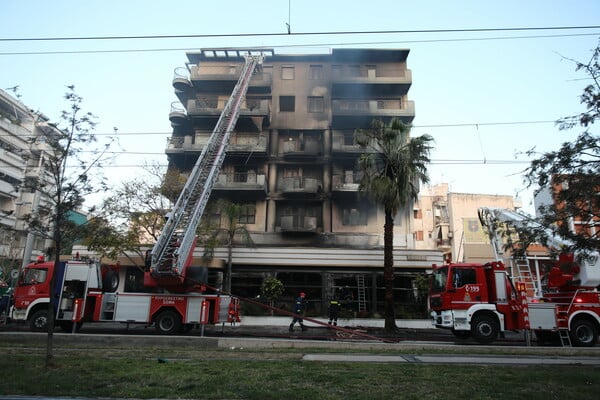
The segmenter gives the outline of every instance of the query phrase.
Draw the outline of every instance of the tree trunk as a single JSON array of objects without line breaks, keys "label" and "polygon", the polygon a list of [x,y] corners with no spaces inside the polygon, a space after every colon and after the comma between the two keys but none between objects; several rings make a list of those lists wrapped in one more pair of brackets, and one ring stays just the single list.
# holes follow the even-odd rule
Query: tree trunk
[{"label": "tree trunk", "polygon": [[232,257],[233,239],[233,235],[230,235],[229,239],[228,248],[228,258],[226,274],[225,291],[225,292],[229,294],[231,293],[232,276]]},{"label": "tree trunk", "polygon": [[384,310],[385,326],[385,331],[390,333],[395,331],[397,328],[395,320],[394,303],[393,289],[394,283],[393,249],[393,226],[394,228],[393,216],[391,210],[385,210],[384,239],[384,264],[385,306]]},{"label": "tree trunk", "polygon": [[55,245],[56,254],[55,255],[53,272],[50,278],[49,291],[48,317],[47,321],[47,325],[46,356],[45,364],[46,368],[50,368],[54,366],[53,334],[55,323],[55,312],[54,303],[56,280],[57,273],[60,261],[60,251],[59,246]]}]

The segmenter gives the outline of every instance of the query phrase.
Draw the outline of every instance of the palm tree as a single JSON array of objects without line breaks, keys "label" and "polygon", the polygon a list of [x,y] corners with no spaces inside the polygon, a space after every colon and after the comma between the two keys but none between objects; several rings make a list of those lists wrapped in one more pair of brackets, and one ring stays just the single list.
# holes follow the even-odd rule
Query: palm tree
[{"label": "palm tree", "polygon": [[219,199],[214,206],[220,211],[221,220],[225,219],[225,223],[216,229],[213,230],[207,239],[205,245],[205,256],[210,255],[211,257],[215,247],[219,244],[223,244],[227,246],[228,252],[228,256],[225,277],[224,292],[231,293],[232,259],[232,254],[236,236],[240,239],[240,243],[247,247],[254,247],[254,243],[249,232],[244,224],[240,224],[240,217],[245,214],[246,208],[250,205],[237,204],[225,199]]},{"label": "palm tree", "polygon": [[368,193],[372,199],[383,206],[385,215],[384,230],[384,264],[385,306],[384,310],[385,322],[385,330],[392,333],[396,328],[393,295],[394,270],[393,263],[393,236],[394,218],[398,211],[417,199],[419,188],[419,182],[428,183],[429,179],[427,171],[427,165],[430,161],[429,154],[432,148],[431,143],[433,139],[429,134],[410,139],[410,126],[397,119],[393,119],[388,123],[378,120],[373,121],[369,130],[357,130],[356,141],[362,148],[371,150],[361,155],[359,165],[363,173],[359,188],[361,192]]}]

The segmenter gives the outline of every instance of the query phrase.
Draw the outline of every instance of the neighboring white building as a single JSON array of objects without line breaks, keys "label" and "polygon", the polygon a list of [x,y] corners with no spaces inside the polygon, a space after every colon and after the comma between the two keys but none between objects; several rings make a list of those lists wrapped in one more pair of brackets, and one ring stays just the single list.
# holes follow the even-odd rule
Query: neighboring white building
[{"label": "neighboring white building", "polygon": [[42,114],[32,111],[19,101],[4,91],[0,89],[0,265],[6,269],[14,268],[22,265],[24,253],[27,261],[34,259],[39,255],[43,254],[45,249],[51,245],[49,241],[29,233],[28,228],[22,217],[32,213],[47,202],[39,192],[33,192],[23,189],[23,183],[28,178],[44,178],[41,167],[41,160],[44,153],[39,140],[34,140],[48,129],[57,129],[48,124],[47,118]]}]

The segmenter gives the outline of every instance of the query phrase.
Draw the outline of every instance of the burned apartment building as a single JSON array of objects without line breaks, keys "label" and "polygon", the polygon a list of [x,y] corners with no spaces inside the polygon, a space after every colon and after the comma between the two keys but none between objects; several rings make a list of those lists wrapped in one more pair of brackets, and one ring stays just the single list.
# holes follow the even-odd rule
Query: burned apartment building
[{"label": "burned apartment building", "polygon": [[[259,52],[264,58],[259,69],[253,74],[217,180],[212,189],[211,201],[224,197],[245,207],[238,220],[251,234],[255,247],[234,244],[232,255],[232,292],[243,296],[256,297],[264,277],[275,276],[285,284],[284,300],[293,299],[299,291],[307,292],[310,303],[309,313],[322,314],[329,298],[343,290],[350,298],[356,315],[383,314],[383,209],[359,191],[360,172],[356,161],[364,151],[354,141],[356,129],[368,129],[373,119],[388,121],[395,117],[410,124],[415,115],[414,103],[408,97],[413,77],[407,66],[408,49],[335,49],[323,54],[278,54],[269,49],[207,49],[188,53],[186,67],[176,68],[173,85],[178,100],[172,106],[170,117],[173,130],[166,149],[170,169],[185,175],[190,171],[208,139],[238,79],[244,63],[244,55]],[[395,296],[398,304],[413,304],[417,296],[412,277],[443,261],[438,249],[415,249],[412,205],[396,215],[394,236]],[[211,280],[218,283],[223,265],[217,263],[210,271]],[[218,247],[214,258],[227,261],[228,248]],[[200,259],[203,250],[199,242],[194,258]],[[220,219],[205,212],[204,218]]]}]

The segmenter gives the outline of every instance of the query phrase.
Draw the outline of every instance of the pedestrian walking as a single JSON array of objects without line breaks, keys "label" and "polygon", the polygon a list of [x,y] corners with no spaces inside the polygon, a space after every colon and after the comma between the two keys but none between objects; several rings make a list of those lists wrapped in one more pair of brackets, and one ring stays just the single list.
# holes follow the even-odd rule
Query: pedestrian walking
[{"label": "pedestrian walking", "polygon": [[289,327],[289,332],[293,332],[294,323],[298,322],[303,332],[308,329],[304,326],[302,317],[306,304],[306,295],[304,292],[300,292],[298,296],[295,301],[294,310],[295,315]]}]

